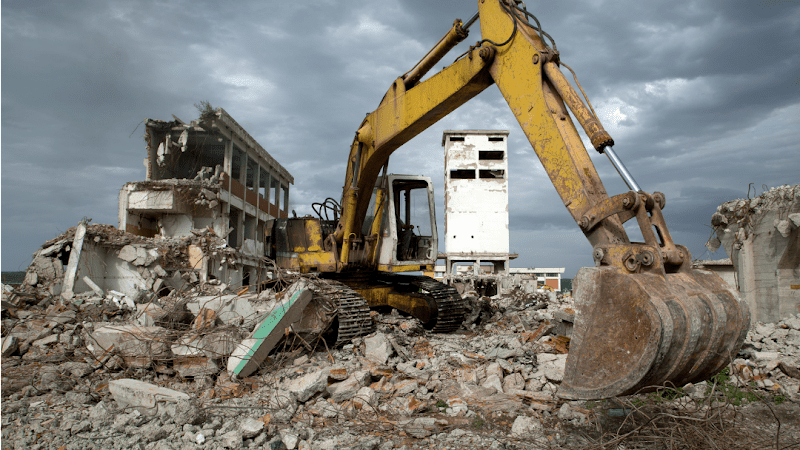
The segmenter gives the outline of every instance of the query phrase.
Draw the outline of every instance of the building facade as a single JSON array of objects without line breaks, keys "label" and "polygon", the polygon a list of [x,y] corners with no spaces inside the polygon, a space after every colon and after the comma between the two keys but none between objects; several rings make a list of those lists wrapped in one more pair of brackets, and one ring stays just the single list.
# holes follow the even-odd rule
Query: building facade
[{"label": "building facade", "polygon": [[442,144],[445,150],[445,253],[440,255],[440,259],[445,259],[446,275],[456,275],[454,266],[464,263],[472,263],[474,276],[487,271],[479,266],[487,264],[493,266],[491,273],[499,275],[506,274],[509,267],[509,260],[517,256],[509,253],[508,185],[507,130],[448,130],[443,133]]},{"label": "building facade", "polygon": [[222,108],[202,112],[200,119],[187,124],[176,118],[172,121],[145,119],[145,138],[147,142],[146,180],[126,183],[119,194],[119,229],[142,236],[172,238],[187,236],[198,230],[211,229],[217,236],[226,238],[227,246],[237,251],[237,258],[219,256],[215,261],[214,252],[196,250],[196,265],[201,277],[211,276],[232,285],[250,285],[260,278],[266,253],[265,236],[271,219],[288,217],[289,187],[294,181],[292,175],[282,166]]}]

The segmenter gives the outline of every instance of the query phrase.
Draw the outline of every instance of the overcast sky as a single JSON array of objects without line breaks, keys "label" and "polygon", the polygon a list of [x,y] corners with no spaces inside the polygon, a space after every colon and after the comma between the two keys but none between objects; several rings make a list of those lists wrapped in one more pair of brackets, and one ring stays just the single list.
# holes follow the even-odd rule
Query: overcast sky
[{"label": "overcast sky", "polygon": [[[459,17],[465,21],[478,10],[475,0],[269,1],[237,2],[201,1],[2,1],[2,271],[25,270],[36,248],[87,216],[95,223],[117,224],[118,191],[125,182],[145,179],[143,118],[194,120],[199,114],[193,105],[203,100],[224,108],[295,177],[289,206],[301,215],[310,212],[310,203],[341,195],[346,159],[354,132],[367,112],[374,110],[394,79],[411,68]],[[721,202],[746,196],[751,182],[758,194],[766,187],[800,183],[800,2],[787,0],[625,1],[577,0],[566,2],[528,2],[528,7],[555,39],[562,58],[575,71],[616,145],[615,149],[644,190],[664,192],[668,201],[664,213],[674,240],[687,246],[695,258],[726,258],[723,249],[710,255],[702,245],[710,235],[710,217]],[[510,246],[519,256],[513,267],[564,267],[569,278],[582,266],[592,265],[590,246],[564,207],[497,88],[493,86],[398,150],[390,161],[390,172],[431,176],[437,189],[439,230],[443,234],[443,151],[440,138],[444,129],[509,129]],[[627,190],[606,158],[589,150],[610,196]],[[480,38],[479,26],[472,27],[469,38],[442,61],[437,71]]]}]

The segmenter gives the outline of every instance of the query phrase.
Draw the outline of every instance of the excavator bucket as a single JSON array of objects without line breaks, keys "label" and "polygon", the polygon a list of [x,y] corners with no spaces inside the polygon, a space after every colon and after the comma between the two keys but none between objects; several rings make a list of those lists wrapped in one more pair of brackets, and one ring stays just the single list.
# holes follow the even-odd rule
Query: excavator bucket
[{"label": "excavator bucket", "polygon": [[666,383],[678,386],[706,379],[718,372],[735,357],[745,338],[750,322],[749,309],[735,290],[712,272],[687,268],[676,273],[623,273],[623,269],[605,266],[580,269],[574,281],[576,315],[564,377],[558,396],[569,399],[598,399],[649,391]]}]

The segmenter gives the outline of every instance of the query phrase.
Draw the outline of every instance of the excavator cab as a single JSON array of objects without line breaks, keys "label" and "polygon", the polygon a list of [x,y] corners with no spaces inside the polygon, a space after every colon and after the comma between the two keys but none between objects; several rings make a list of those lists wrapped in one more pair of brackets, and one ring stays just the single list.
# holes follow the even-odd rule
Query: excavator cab
[{"label": "excavator cab", "polygon": [[435,216],[433,186],[429,177],[420,176],[398,175],[390,174],[377,182],[389,188],[385,198],[389,201],[383,211],[380,233],[381,239],[377,263],[388,267],[409,266],[421,266],[434,264],[438,253],[438,240]]}]

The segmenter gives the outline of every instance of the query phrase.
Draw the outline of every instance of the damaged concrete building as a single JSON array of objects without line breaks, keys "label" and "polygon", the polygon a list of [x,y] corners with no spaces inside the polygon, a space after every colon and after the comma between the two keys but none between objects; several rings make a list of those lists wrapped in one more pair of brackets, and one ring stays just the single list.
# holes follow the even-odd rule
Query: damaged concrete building
[{"label": "damaged concrete building", "polygon": [[754,322],[775,322],[800,312],[800,185],[774,187],[753,199],[740,199],[726,202],[719,206],[711,219],[715,234],[706,245],[712,252],[722,246],[728,254],[735,269],[735,284],[749,305]]},{"label": "damaged concrete building", "polygon": [[480,273],[479,267],[484,262],[494,266],[494,273],[507,273],[510,259],[516,256],[509,253],[508,206],[508,179],[507,144],[508,130],[446,130],[443,134],[442,144],[445,149],[445,239],[446,253],[442,255],[446,262],[446,274],[453,274],[453,265],[463,262],[473,263],[475,275]]},{"label": "damaged concrete building", "polygon": [[457,265],[467,263],[472,265],[471,277],[480,284],[487,284],[488,293],[497,293],[496,278],[508,275],[509,261],[518,255],[509,252],[508,185],[507,130],[444,130],[441,144],[445,150],[445,242],[446,252],[438,256],[445,261],[444,277],[447,282],[464,283],[463,276]]},{"label": "damaged concrete building", "polygon": [[33,256],[24,284],[38,289],[41,295],[61,295],[69,299],[84,293],[106,294],[135,301],[140,292],[179,289],[186,283],[208,282],[235,287],[256,285],[269,276],[266,270],[266,230],[271,229],[270,220],[287,217],[290,184],[294,182],[292,175],[273,158],[222,108],[204,110],[199,119],[187,124],[177,118],[172,121],[145,119],[146,181],[126,182],[119,194],[119,229],[106,225],[89,225],[88,220],[43,245]]},{"label": "damaged concrete building", "polygon": [[248,285],[255,282],[265,254],[265,234],[271,219],[288,217],[289,185],[295,183],[292,175],[280,164],[222,108],[205,111],[199,119],[187,124],[176,118],[172,121],[145,119],[147,144],[146,181],[126,183],[119,193],[119,229],[134,234],[149,237],[177,238],[190,236],[193,230],[212,229],[217,236],[225,237],[228,246],[239,251],[240,264],[230,265],[223,256],[198,255],[197,262],[203,266],[197,268],[202,276],[210,275],[232,285]]}]

